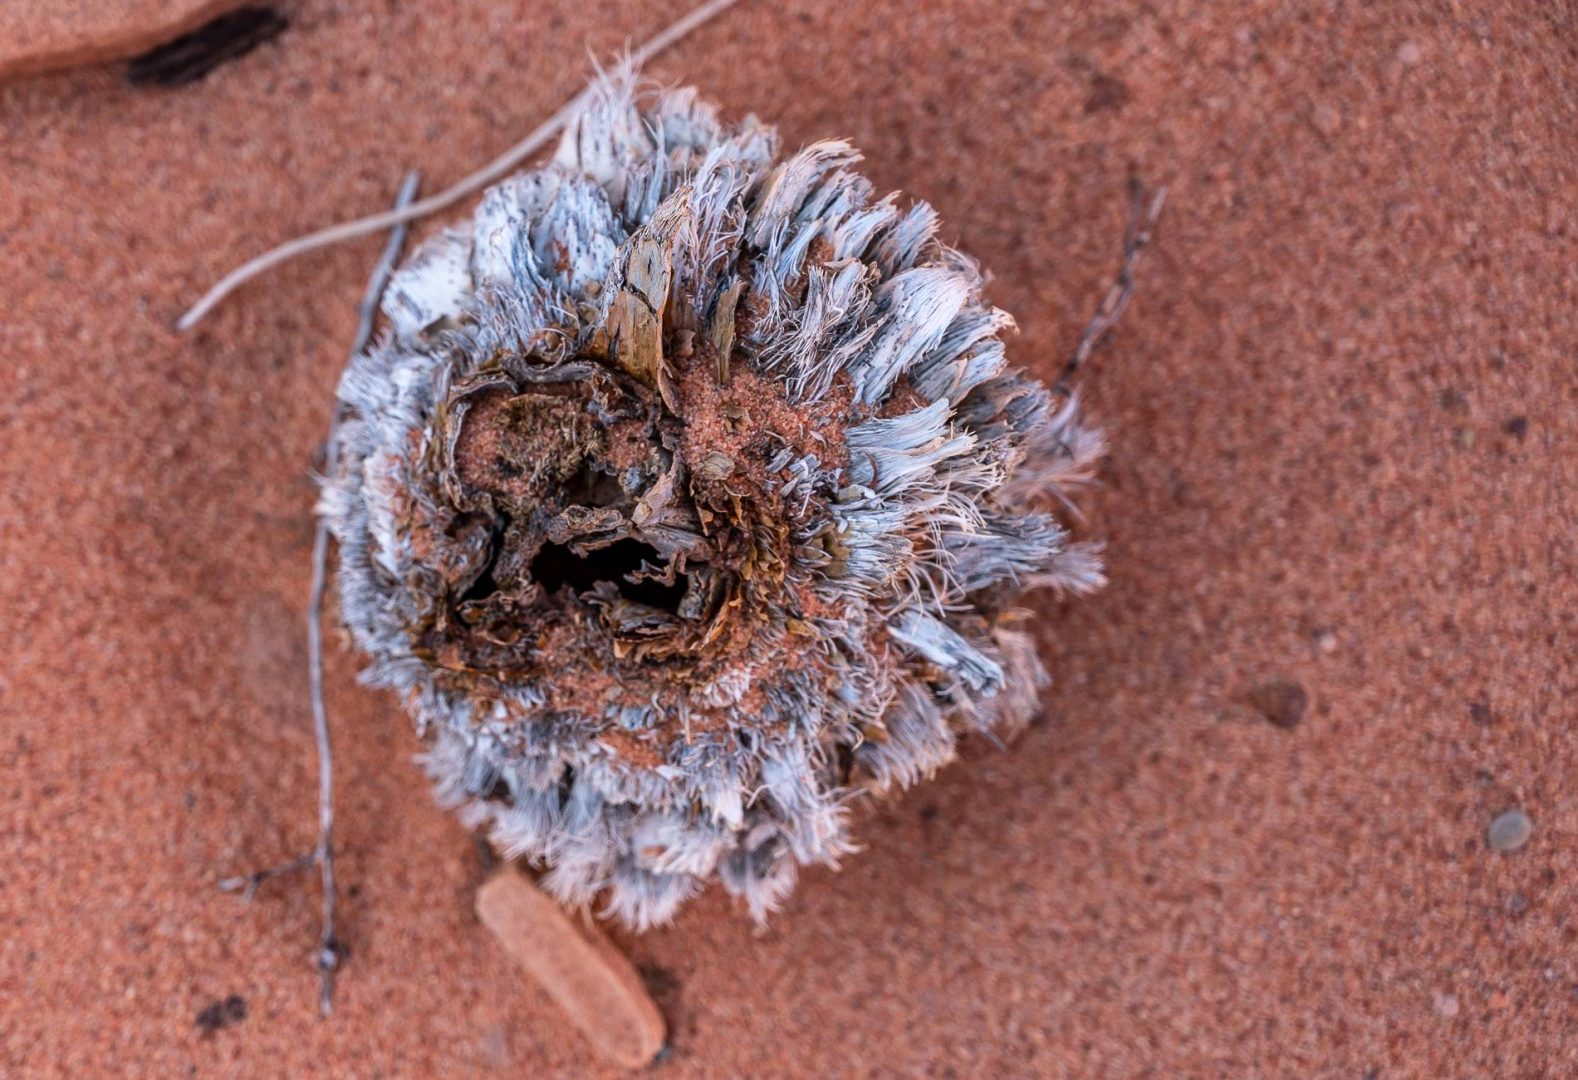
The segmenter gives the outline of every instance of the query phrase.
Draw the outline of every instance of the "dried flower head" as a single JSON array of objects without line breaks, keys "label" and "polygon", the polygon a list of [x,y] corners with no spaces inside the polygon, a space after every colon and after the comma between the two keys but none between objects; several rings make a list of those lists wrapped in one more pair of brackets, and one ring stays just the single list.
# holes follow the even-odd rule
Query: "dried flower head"
[{"label": "dried flower head", "polygon": [[1096,546],[1071,542],[1055,515],[1103,449],[1068,401],[1007,365],[1001,337],[1013,320],[985,302],[979,267],[938,241],[934,210],[874,196],[848,143],[821,141],[778,161],[777,133],[750,117],[729,126],[690,89],[650,95],[623,80],[604,83],[547,165],[491,188],[468,226],[435,236],[397,273],[383,302],[392,333],[351,365],[341,385],[340,460],[320,504],[339,542],[343,620],[372,661],[366,681],[399,691],[431,745],[425,761],[440,794],[505,850],[548,866],[545,883],[563,902],[582,904],[606,890],[611,912],[637,928],[664,921],[714,874],[760,918],[784,899],[801,864],[832,863],[851,849],[846,806],[852,793],[914,784],[952,758],[960,731],[1012,733],[1032,715],[1046,677],[1014,602],[1037,585],[1084,593],[1103,582]]}]

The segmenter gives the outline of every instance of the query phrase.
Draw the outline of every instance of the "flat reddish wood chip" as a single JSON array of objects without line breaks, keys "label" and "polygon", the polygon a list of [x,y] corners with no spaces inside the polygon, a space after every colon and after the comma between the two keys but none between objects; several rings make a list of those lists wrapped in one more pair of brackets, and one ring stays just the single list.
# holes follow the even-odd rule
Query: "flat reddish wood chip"
[{"label": "flat reddish wood chip", "polygon": [[663,1047],[666,1036],[665,1022],[628,959],[596,928],[578,926],[562,908],[518,870],[506,866],[480,888],[475,902],[479,917],[522,968],[543,987],[600,1053],[619,1065],[633,1069],[648,1064]]},{"label": "flat reddish wood chip", "polygon": [[131,57],[169,41],[201,25],[220,14],[240,6],[242,0],[3,0],[0,4],[0,78]]}]

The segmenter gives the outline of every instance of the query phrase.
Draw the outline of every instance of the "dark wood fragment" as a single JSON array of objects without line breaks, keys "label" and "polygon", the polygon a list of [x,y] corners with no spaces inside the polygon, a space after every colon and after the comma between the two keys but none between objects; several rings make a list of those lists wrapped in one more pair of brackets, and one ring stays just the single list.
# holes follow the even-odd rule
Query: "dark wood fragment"
[{"label": "dark wood fragment", "polygon": [[131,61],[127,73],[128,81],[135,85],[182,86],[198,81],[222,63],[240,57],[283,32],[289,21],[270,6],[250,6],[222,15],[191,32],[145,53]]}]

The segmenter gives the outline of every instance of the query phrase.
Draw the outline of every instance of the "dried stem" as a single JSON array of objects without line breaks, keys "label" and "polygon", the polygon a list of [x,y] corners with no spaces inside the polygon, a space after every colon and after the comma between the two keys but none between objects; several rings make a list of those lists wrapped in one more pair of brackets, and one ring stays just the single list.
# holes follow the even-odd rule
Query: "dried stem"
[{"label": "dried stem", "polygon": [[[412,221],[445,208],[507,175],[567,126],[593,93],[588,87],[502,155],[445,190],[400,210],[395,210],[336,225],[282,244],[237,267],[208,290],[201,299],[177,321],[178,330],[189,330],[239,285],[273,266],[304,253]],[[709,0],[627,54],[620,66],[623,70],[635,70],[735,4],[739,0]]]},{"label": "dried stem", "polygon": [[1105,295],[1097,311],[1086,326],[1077,346],[1054,385],[1058,391],[1068,392],[1070,380],[1102,343],[1120,319],[1130,301],[1134,290],[1135,274],[1141,255],[1150,241],[1166,200],[1167,187],[1160,187],[1147,199],[1143,185],[1137,177],[1130,177],[1130,205],[1123,246],[1124,258],[1117,276]]},{"label": "dried stem", "polygon": [[[242,891],[245,899],[251,900],[261,884],[270,878],[315,865],[320,869],[322,892],[322,927],[315,962],[321,974],[320,1007],[323,1016],[331,1014],[334,979],[342,953],[335,932],[337,897],[335,875],[332,747],[323,690],[322,612],[326,588],[329,528],[321,517],[315,527],[307,621],[309,687],[319,774],[319,836],[314,850],[279,865],[244,876],[223,879],[219,887],[228,891]],[[353,358],[368,346],[374,328],[379,302],[405,244],[409,224],[398,219],[371,276],[359,307],[357,330],[348,355]],[[331,420],[325,453],[325,473],[333,473],[339,454],[338,430],[340,413],[337,405]],[[420,175],[414,171],[406,176],[394,206],[397,211],[412,205],[418,189]]]},{"label": "dried stem", "polygon": [[249,902],[254,898],[259,887],[266,881],[313,865],[317,854],[315,850],[275,866],[256,871],[250,874],[222,879],[219,883],[219,888],[224,891],[241,892],[244,900]]}]

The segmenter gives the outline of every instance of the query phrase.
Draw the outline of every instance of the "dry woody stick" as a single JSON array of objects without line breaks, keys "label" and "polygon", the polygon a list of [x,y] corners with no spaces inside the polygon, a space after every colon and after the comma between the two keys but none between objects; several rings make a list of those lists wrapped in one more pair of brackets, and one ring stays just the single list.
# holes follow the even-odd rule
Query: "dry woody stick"
[{"label": "dry woody stick", "polygon": [[[237,267],[208,290],[177,322],[178,330],[189,330],[242,283],[274,266],[304,253],[415,220],[445,208],[505,177],[562,131],[586,106],[596,88],[587,88],[498,158],[441,192],[406,207],[336,225],[282,244]],[[617,70],[631,73],[739,1],[735,0],[709,0],[667,27],[629,53]]]},{"label": "dry woody stick", "polygon": [[1130,206],[1123,244],[1123,260],[1116,278],[1083,332],[1077,345],[1055,384],[1058,389],[1068,392],[1072,378],[1102,344],[1121,318],[1133,295],[1136,271],[1142,254],[1150,242],[1167,197],[1167,187],[1158,188],[1147,201],[1143,185],[1137,177],[1130,177]]},{"label": "dry woody stick", "polygon": [[[329,529],[321,517],[315,528],[307,622],[309,683],[319,775],[319,836],[314,850],[277,866],[221,881],[220,887],[228,891],[241,891],[249,902],[261,884],[273,877],[317,864],[322,882],[322,927],[314,961],[321,974],[320,1011],[326,1017],[332,1012],[334,977],[340,963],[341,947],[335,932],[337,898],[333,841],[333,769],[332,746],[323,692],[322,612],[326,583]],[[381,299],[405,244],[409,224],[401,221],[393,228],[359,305],[357,330],[348,354],[353,358],[365,350],[371,340]],[[337,406],[326,444],[325,472],[332,473],[338,461],[339,410]],[[396,212],[409,206],[416,197],[420,175],[414,171],[405,177],[395,204]]]}]

